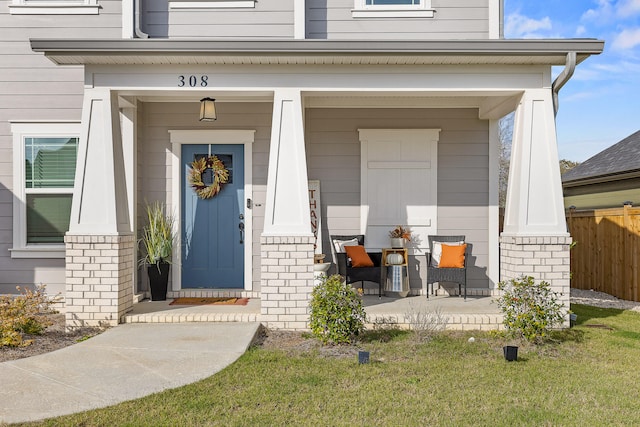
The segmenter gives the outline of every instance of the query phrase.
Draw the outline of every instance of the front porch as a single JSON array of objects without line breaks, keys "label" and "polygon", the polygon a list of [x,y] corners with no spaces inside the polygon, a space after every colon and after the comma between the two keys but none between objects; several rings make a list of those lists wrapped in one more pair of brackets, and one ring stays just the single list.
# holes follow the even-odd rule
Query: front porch
[{"label": "front porch", "polygon": [[[159,201],[175,212],[177,223],[169,297],[190,288],[233,289],[254,293],[256,311],[238,312],[275,328],[306,330],[308,326],[308,303],[314,281],[314,253],[330,254],[329,235],[366,234],[365,247],[379,252],[388,245],[388,231],[400,223],[412,228],[413,238],[407,272],[412,293],[420,292],[426,277],[428,235],[465,235],[470,245],[468,288],[491,295],[499,281],[530,273],[538,280],[548,280],[568,301],[570,241],[563,212],[554,119],[556,106],[550,68],[572,58],[561,45],[550,50],[533,46],[489,46],[448,57],[444,64],[431,45],[418,45],[412,54],[392,48],[393,64],[379,55],[338,50],[318,63],[284,45],[272,52],[294,61],[280,64],[261,59],[251,66],[210,49],[202,64],[186,73],[204,84],[177,88],[173,65],[131,63],[133,56],[116,54],[119,66],[103,68],[100,61],[85,70],[93,86],[85,89],[81,130],[66,249],[66,303],[68,327],[125,321],[179,321],[198,311],[202,322],[234,317],[239,307],[162,308],[140,313],[144,303],[132,307],[133,294],[145,292],[144,271],[136,268],[138,257],[135,241],[143,225],[142,209],[145,201]],[[198,205],[224,200],[222,196],[206,201],[195,198],[185,176],[196,156],[228,155],[238,186],[229,197],[228,210],[199,212]],[[516,111],[511,164],[503,234],[498,227],[499,118]],[[453,297],[442,301],[442,309],[451,315],[450,325],[500,325],[488,298],[483,310]],[[428,310],[436,302],[411,298],[385,302],[367,297],[367,307],[373,322],[389,317],[401,325],[409,309]],[[198,122],[198,99],[214,96],[218,101],[216,122]],[[309,181],[319,182],[317,209],[312,219]],[[210,269],[226,260],[235,274],[231,280]],[[299,45],[315,57],[318,44]],[[96,51],[85,64],[105,54]],[[415,299],[417,308],[407,306]]]},{"label": "front porch", "polygon": [[[439,314],[446,322],[446,328],[450,330],[492,330],[501,328],[503,317],[492,297],[468,297],[465,303],[461,298],[442,295],[433,296],[428,299],[424,296],[411,296],[404,298],[387,296],[380,298],[375,295],[364,295],[363,300],[367,317],[367,328],[372,328],[376,325],[383,327],[397,326],[401,328],[409,328],[411,315],[422,314]],[[262,322],[268,327],[268,322],[264,322],[261,313],[261,299],[252,297],[246,306],[236,305],[228,305],[172,306],[170,298],[165,301],[157,301],[153,302],[146,300],[134,305],[132,311],[123,316],[122,323],[176,323],[199,322]]]}]

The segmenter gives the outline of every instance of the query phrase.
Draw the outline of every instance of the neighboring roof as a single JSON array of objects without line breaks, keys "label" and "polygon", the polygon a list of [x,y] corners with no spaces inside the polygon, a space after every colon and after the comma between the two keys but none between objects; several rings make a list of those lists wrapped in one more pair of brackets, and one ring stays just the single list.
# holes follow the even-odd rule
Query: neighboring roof
[{"label": "neighboring roof", "polygon": [[394,64],[516,64],[565,65],[567,52],[576,52],[578,64],[593,54],[600,54],[604,47],[604,41],[593,39],[497,40],[432,40],[426,41],[366,40],[362,41],[346,40],[237,40],[233,41],[202,39],[187,40],[183,39],[30,39],[32,51],[42,52],[55,63],[62,65],[97,64],[267,64]]},{"label": "neighboring roof", "polygon": [[571,184],[577,181],[602,181],[609,177],[622,174],[627,174],[640,171],[640,130],[588,159],[569,171],[562,175],[563,184]]}]

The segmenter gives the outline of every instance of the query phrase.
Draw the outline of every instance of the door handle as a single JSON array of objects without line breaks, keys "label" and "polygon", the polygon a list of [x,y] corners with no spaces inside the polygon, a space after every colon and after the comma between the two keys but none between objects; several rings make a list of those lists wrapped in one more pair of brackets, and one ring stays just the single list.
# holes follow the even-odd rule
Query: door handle
[{"label": "door handle", "polygon": [[244,223],[242,222],[240,222],[238,226],[239,226],[240,238],[240,244],[243,244],[244,240]]}]

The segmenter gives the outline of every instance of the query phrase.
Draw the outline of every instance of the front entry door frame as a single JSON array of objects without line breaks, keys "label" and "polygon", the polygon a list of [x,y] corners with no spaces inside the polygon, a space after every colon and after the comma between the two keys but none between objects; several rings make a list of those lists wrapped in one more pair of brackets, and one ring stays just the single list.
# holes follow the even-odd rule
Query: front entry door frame
[{"label": "front entry door frame", "polygon": [[170,136],[172,158],[171,162],[172,190],[172,210],[178,220],[176,224],[177,238],[173,255],[172,282],[172,291],[178,291],[182,289],[181,283],[182,271],[180,262],[181,258],[181,223],[182,219],[181,204],[182,181],[181,176],[182,152],[181,148],[182,144],[244,144],[244,189],[245,216],[244,275],[245,281],[243,289],[249,291],[253,289],[252,262],[253,243],[252,238],[252,229],[253,215],[247,202],[252,199],[252,148],[255,137],[255,130],[169,130]]}]

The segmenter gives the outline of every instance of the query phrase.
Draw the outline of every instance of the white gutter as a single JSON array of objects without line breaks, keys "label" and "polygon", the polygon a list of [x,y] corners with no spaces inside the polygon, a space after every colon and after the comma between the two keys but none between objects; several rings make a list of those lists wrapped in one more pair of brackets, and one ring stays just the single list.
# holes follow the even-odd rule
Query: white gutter
[{"label": "white gutter", "polygon": [[134,0],[134,29],[135,37],[143,39],[149,38],[149,35],[143,32],[140,27],[140,4],[141,0]]},{"label": "white gutter", "polygon": [[557,114],[559,107],[559,97],[558,95],[560,90],[569,80],[572,76],[575,70],[576,64],[576,51],[567,52],[565,68],[561,73],[555,80],[552,85],[552,93],[553,99],[554,115],[558,115]]}]

